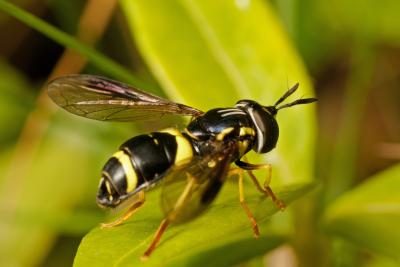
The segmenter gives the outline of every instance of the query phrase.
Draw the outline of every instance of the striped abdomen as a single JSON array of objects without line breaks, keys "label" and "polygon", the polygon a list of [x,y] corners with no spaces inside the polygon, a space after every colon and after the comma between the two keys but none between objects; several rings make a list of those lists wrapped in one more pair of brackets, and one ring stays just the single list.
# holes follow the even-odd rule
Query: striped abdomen
[{"label": "striped abdomen", "polygon": [[114,154],[104,166],[98,194],[97,201],[100,205],[112,207],[118,205],[123,199],[134,194],[139,191],[148,189],[155,185],[156,183],[171,166],[178,162],[193,156],[193,149],[190,140],[175,129],[167,129],[162,131],[153,133],[146,135],[140,135],[133,138],[122,144],[119,151]]}]

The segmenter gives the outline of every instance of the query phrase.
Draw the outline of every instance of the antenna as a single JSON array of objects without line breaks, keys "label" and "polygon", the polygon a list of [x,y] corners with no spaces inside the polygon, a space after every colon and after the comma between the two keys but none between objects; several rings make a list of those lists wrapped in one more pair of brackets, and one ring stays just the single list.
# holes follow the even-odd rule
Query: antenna
[{"label": "antenna", "polygon": [[317,101],[317,98],[307,98],[303,99],[299,99],[287,104],[285,104],[281,106],[276,108],[278,110],[285,108],[286,108],[297,105],[304,104],[312,103]]},{"label": "antenna", "polygon": [[294,86],[287,91],[286,91],[284,95],[278,99],[278,101],[274,104],[274,108],[275,107],[281,103],[287,98],[291,95],[298,89],[299,85],[299,83],[296,83]]},{"label": "antenna", "polygon": [[282,105],[278,107],[279,103],[280,104],[297,90],[299,86],[299,83],[296,83],[294,86],[287,91],[285,93],[282,97],[279,98],[277,102],[273,106],[276,110],[277,111],[281,109],[286,108],[297,105],[304,104],[312,103],[317,101],[317,98],[306,98],[302,99],[302,98],[286,104]]}]

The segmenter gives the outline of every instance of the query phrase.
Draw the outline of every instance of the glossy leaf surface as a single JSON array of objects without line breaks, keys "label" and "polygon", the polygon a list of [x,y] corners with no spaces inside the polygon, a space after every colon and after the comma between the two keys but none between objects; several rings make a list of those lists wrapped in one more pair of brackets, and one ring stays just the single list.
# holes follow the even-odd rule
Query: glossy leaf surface
[{"label": "glossy leaf surface", "polygon": [[[259,239],[254,239],[250,223],[239,203],[236,183],[227,182],[216,202],[207,213],[189,223],[170,227],[165,234],[159,246],[147,262],[143,262],[139,259],[149,244],[162,218],[162,215],[158,206],[158,194],[154,193],[147,197],[145,207],[135,214],[133,219],[120,226],[109,229],[95,228],[83,239],[75,259],[75,266],[137,266],[142,263],[148,266],[230,266],[234,263],[238,263],[264,253],[282,243],[285,239],[271,233],[266,226],[266,222],[277,210],[272,202],[259,194],[254,188],[252,184],[248,184],[246,198],[259,224],[262,235]],[[302,196],[312,188],[311,184],[306,185],[292,186],[279,189],[278,195],[287,203]],[[211,256],[214,260],[210,261]]]},{"label": "glossy leaf surface", "polygon": [[329,232],[333,233],[362,246],[376,251],[400,260],[400,233],[398,229],[400,222],[400,165],[397,165],[376,175],[366,182],[337,199],[329,208],[326,212],[325,217],[325,225]]}]

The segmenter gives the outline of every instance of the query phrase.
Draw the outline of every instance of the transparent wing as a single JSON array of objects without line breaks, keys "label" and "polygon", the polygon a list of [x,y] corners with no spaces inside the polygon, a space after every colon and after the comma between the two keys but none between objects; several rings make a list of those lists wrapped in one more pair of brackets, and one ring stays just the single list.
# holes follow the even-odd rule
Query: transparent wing
[{"label": "transparent wing", "polygon": [[204,157],[193,157],[190,161],[182,163],[172,168],[163,179],[163,184],[161,198],[162,208],[167,217],[172,221],[179,223],[187,221],[197,216],[203,212],[216,197],[226,178],[233,157],[234,143],[223,147],[221,143],[208,155]]},{"label": "transparent wing", "polygon": [[106,121],[120,121],[151,120],[158,119],[166,115],[180,115],[197,116],[202,114],[203,112],[194,108],[167,100],[150,94],[122,83],[98,76],[90,75],[69,75],[55,79],[48,84],[48,93],[51,99],[57,104],[71,113],[91,119]]}]

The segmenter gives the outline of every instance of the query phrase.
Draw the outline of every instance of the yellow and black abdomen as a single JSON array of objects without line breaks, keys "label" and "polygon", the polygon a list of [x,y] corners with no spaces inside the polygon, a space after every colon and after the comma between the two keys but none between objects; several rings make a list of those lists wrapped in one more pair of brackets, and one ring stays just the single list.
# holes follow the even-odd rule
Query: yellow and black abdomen
[{"label": "yellow and black abdomen", "polygon": [[180,161],[193,157],[193,150],[191,140],[175,129],[167,129],[165,130],[145,135],[140,135],[132,138],[121,145],[120,150],[113,155],[104,166],[98,194],[97,201],[101,206],[112,207],[116,206],[127,197],[132,195],[139,191],[148,189],[152,187],[162,178],[164,173],[172,166]]}]

